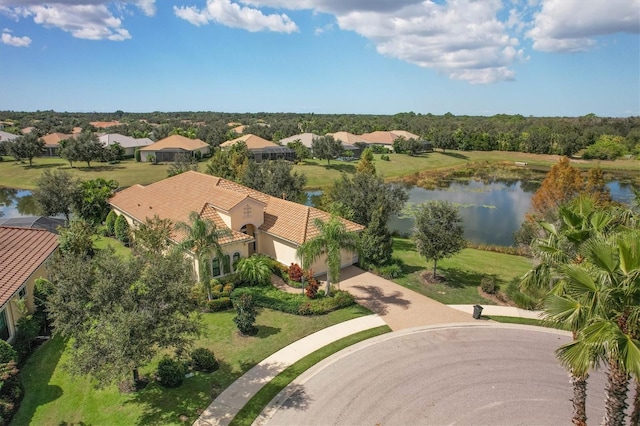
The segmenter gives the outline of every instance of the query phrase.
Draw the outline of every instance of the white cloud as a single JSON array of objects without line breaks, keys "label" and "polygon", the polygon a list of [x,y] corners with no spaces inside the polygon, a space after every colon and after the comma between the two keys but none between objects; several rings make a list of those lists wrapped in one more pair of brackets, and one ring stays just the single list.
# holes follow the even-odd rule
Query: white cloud
[{"label": "white cloud", "polygon": [[17,47],[28,47],[31,43],[32,40],[29,37],[25,36],[20,37],[11,35],[9,29],[4,29],[0,40],[5,44]]},{"label": "white cloud", "polygon": [[216,22],[229,27],[236,28],[241,28],[252,32],[263,31],[268,31],[290,33],[298,31],[297,25],[285,14],[264,14],[259,9],[241,6],[228,0],[207,0],[206,7],[200,10],[193,6],[174,7],[174,13],[179,17],[197,26],[203,25],[209,22]]},{"label": "white cloud", "polygon": [[577,0],[544,0],[539,12],[535,14],[533,27],[526,35],[533,40],[533,48],[540,51],[563,52],[569,52],[586,51],[596,46],[597,42],[593,37],[623,32],[640,34],[640,0],[616,0],[612,1],[598,0],[585,1]]},{"label": "white cloud", "polygon": [[5,15],[15,20],[32,17],[35,23],[48,28],[59,28],[77,38],[96,40],[107,40],[120,41],[132,38],[128,30],[124,28],[122,18],[115,16],[109,6],[121,12],[126,10],[128,5],[133,5],[148,16],[153,16],[156,12],[155,0],[59,0],[55,1],[39,0],[0,0],[0,13]]}]

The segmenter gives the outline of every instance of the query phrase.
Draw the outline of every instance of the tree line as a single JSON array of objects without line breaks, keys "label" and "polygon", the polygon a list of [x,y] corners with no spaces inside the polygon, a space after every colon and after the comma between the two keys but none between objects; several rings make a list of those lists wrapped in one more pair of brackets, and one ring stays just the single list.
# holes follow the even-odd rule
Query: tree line
[{"label": "tree line", "polygon": [[73,127],[81,127],[86,131],[95,132],[99,130],[91,126],[89,122],[117,120],[120,124],[104,130],[133,137],[148,137],[154,140],[159,140],[173,133],[177,133],[200,139],[215,147],[221,143],[239,136],[232,129],[235,124],[245,124],[244,134],[250,133],[275,142],[300,133],[309,132],[322,136],[339,131],[361,134],[375,131],[404,130],[411,132],[432,143],[434,147],[445,150],[498,150],[545,154],[573,155],[595,144],[603,135],[609,137],[605,142],[610,143],[612,139],[629,154],[638,155],[640,148],[640,117],[614,118],[597,116],[590,114],[579,117],[527,117],[520,115],[468,116],[421,114],[408,112],[391,115],[262,113],[178,112],[127,113],[120,111],[113,113],[60,113],[52,111],[24,112],[2,111],[0,115],[0,121],[5,122],[5,130],[18,134],[19,129],[32,126],[38,136],[53,132],[71,133]]}]

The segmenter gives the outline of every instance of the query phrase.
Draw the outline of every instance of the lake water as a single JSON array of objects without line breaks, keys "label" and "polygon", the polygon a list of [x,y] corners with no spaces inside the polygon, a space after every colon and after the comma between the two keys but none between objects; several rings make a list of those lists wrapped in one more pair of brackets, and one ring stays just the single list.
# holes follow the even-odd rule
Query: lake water
[{"label": "lake water", "polygon": [[[408,189],[409,198],[408,203],[419,204],[431,200],[441,200],[455,203],[459,208],[464,224],[466,239],[477,244],[483,244],[508,246],[513,244],[513,233],[518,230],[531,206],[531,197],[538,187],[522,181],[498,182],[486,183],[479,181],[471,180],[466,182],[455,182],[450,184],[448,188],[429,190],[418,187]],[[613,199],[620,202],[629,203],[633,198],[633,194],[629,185],[624,185],[615,180],[608,183]],[[389,224],[390,229],[402,235],[407,235],[411,233],[414,219],[400,215],[391,218]],[[320,191],[309,192],[310,204],[316,196],[321,195]]]}]

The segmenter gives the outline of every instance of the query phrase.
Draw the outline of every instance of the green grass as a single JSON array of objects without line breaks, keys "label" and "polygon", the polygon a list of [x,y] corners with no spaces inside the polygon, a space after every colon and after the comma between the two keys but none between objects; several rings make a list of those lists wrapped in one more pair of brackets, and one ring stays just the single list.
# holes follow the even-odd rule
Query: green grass
[{"label": "green grass", "polygon": [[[505,316],[487,316],[483,315],[482,317],[502,323],[530,325],[551,328],[557,329],[554,327],[550,327],[545,321],[537,319],[525,318]],[[560,328],[564,330],[568,330],[568,328]]]},{"label": "green grass", "polygon": [[468,248],[463,250],[455,256],[438,262],[438,275],[444,276],[447,282],[435,284],[424,284],[420,276],[423,271],[433,269],[433,261],[428,262],[418,254],[413,243],[410,239],[394,238],[393,252],[395,257],[401,259],[405,264],[402,277],[392,280],[398,284],[446,304],[494,304],[480,295],[477,290],[481,280],[486,275],[494,275],[497,283],[504,289],[511,280],[522,275],[532,268],[532,261],[524,257],[511,255]]},{"label": "green grass", "polygon": [[[176,389],[165,389],[154,383],[149,384],[145,389],[134,394],[121,394],[114,385],[98,391],[89,377],[71,376],[63,366],[69,357],[71,348],[68,342],[55,338],[41,346],[31,357],[22,369],[21,376],[25,389],[25,397],[12,423],[16,425],[105,424],[191,424],[216,396],[231,383],[256,364],[283,347],[314,332],[340,322],[368,314],[368,310],[357,305],[322,316],[303,317],[262,309],[257,318],[258,335],[248,337],[240,336],[233,321],[234,311],[202,315],[206,331],[194,344],[213,349],[221,368],[212,374],[197,373]],[[153,374],[160,357],[141,369],[141,374]]]},{"label": "green grass", "polygon": [[48,157],[41,157],[35,158],[31,167],[26,163],[15,162],[11,157],[3,157],[4,161],[0,162],[0,186],[23,189],[34,189],[36,180],[44,170],[62,169],[71,173],[83,181],[98,178],[113,179],[117,181],[121,187],[127,187],[136,184],[149,184],[167,177],[167,165],[153,165],[149,163],[139,163],[132,159],[128,159],[116,164],[94,162],[90,168],[84,163],[74,163],[74,168],[70,167],[68,162],[62,158]]},{"label": "green grass", "polygon": [[318,350],[303,358],[286,369],[267,384],[237,413],[230,425],[233,426],[249,426],[273,398],[296,378],[311,367],[333,354],[347,347],[359,342],[392,331],[388,326],[383,326],[363,331],[341,339],[326,346]]},{"label": "green grass", "polygon": [[94,238],[94,242],[93,247],[97,250],[102,250],[110,247],[114,249],[115,253],[125,258],[130,258],[132,254],[130,248],[126,247],[119,241],[114,238],[103,236],[96,235]]}]

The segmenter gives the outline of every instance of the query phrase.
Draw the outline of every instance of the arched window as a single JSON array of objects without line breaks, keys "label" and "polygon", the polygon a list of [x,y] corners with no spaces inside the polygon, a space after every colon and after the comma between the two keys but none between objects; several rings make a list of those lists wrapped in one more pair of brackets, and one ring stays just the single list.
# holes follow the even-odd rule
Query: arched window
[{"label": "arched window", "polygon": [[238,262],[240,259],[240,254],[239,252],[235,252],[233,255],[232,262],[233,269],[235,270]]},{"label": "arched window", "polygon": [[224,254],[222,264],[223,262],[223,271],[224,275],[228,274],[231,272],[231,268],[230,257],[229,255],[225,255]]}]

